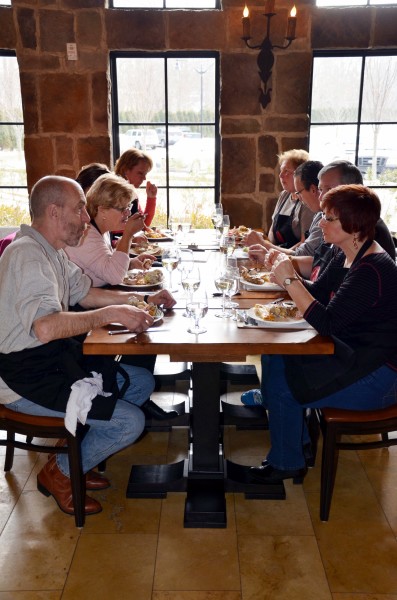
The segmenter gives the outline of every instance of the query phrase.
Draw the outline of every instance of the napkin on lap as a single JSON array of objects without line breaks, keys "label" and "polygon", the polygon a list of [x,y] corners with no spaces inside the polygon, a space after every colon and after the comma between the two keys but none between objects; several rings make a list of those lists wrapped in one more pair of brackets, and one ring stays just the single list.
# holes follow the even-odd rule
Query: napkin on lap
[{"label": "napkin on lap", "polygon": [[68,400],[65,417],[65,426],[68,431],[74,435],[76,434],[77,420],[84,425],[92,405],[92,401],[98,394],[107,397],[112,394],[103,391],[103,383],[102,374],[92,371],[93,376],[84,378],[77,381],[71,386],[71,393]]}]

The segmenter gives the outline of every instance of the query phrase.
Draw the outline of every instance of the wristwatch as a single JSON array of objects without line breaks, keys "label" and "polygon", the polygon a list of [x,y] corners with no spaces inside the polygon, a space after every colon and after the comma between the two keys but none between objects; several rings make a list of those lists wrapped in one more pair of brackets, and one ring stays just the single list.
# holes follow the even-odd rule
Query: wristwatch
[{"label": "wristwatch", "polygon": [[289,286],[294,280],[300,281],[300,278],[296,276],[292,276],[294,277],[288,277],[284,280],[283,285],[285,287]]}]

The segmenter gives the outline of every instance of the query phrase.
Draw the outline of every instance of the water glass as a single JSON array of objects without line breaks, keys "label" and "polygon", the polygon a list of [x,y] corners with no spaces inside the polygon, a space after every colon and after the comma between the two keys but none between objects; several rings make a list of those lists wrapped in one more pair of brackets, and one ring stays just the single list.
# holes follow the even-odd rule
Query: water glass
[{"label": "water glass", "polygon": [[194,334],[199,334],[204,333],[208,330],[206,328],[200,325],[200,320],[207,314],[208,310],[208,300],[207,293],[204,291],[193,293],[187,304],[187,312],[192,320],[192,324],[188,327],[187,331]]},{"label": "water glass", "polygon": [[169,283],[168,287],[170,292],[173,291],[172,272],[177,268],[179,261],[179,257],[180,259],[178,248],[175,246],[170,246],[164,249],[162,256],[162,264],[169,274]]}]

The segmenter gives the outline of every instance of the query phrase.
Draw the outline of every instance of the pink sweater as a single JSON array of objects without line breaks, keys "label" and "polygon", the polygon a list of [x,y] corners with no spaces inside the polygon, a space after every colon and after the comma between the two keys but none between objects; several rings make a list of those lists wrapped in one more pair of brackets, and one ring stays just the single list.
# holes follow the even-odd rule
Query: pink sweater
[{"label": "pink sweater", "polygon": [[71,261],[78,265],[83,271],[87,275],[91,278],[93,287],[101,287],[107,284],[116,285],[121,283],[129,267],[130,258],[126,253],[111,249],[110,236],[108,232],[103,235],[93,226],[89,226],[89,230],[87,235],[83,239],[79,246],[75,247],[66,247],[65,250]]}]

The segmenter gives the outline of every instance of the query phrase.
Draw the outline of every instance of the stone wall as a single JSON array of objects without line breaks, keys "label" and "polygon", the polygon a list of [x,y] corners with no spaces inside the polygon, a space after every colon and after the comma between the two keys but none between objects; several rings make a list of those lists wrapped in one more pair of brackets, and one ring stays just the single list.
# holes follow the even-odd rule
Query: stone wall
[{"label": "stone wall", "polygon": [[[217,50],[221,59],[221,189],[222,201],[230,215],[233,223],[267,227],[280,188],[277,173],[277,154],[288,149],[307,147],[309,89],[312,48],[361,48],[396,45],[395,8],[317,9],[304,0],[297,2],[298,13],[297,38],[287,50],[274,50],[275,62],[272,74],[272,102],[263,110],[259,102],[260,82],[256,66],[257,51],[247,49],[241,39],[243,0],[224,0],[222,11],[164,11],[107,9],[105,0],[13,0],[11,8],[0,8],[0,48],[16,50],[20,69],[25,126],[25,150],[29,188],[41,176],[51,173],[74,176],[81,165],[94,161],[112,164],[108,56],[109,50]],[[290,0],[277,0],[276,5],[277,14],[272,20],[271,40],[275,44],[283,45]],[[253,0],[250,4],[253,43],[260,43],[264,34],[263,1]],[[78,61],[67,61],[66,43],[77,43]]]}]

